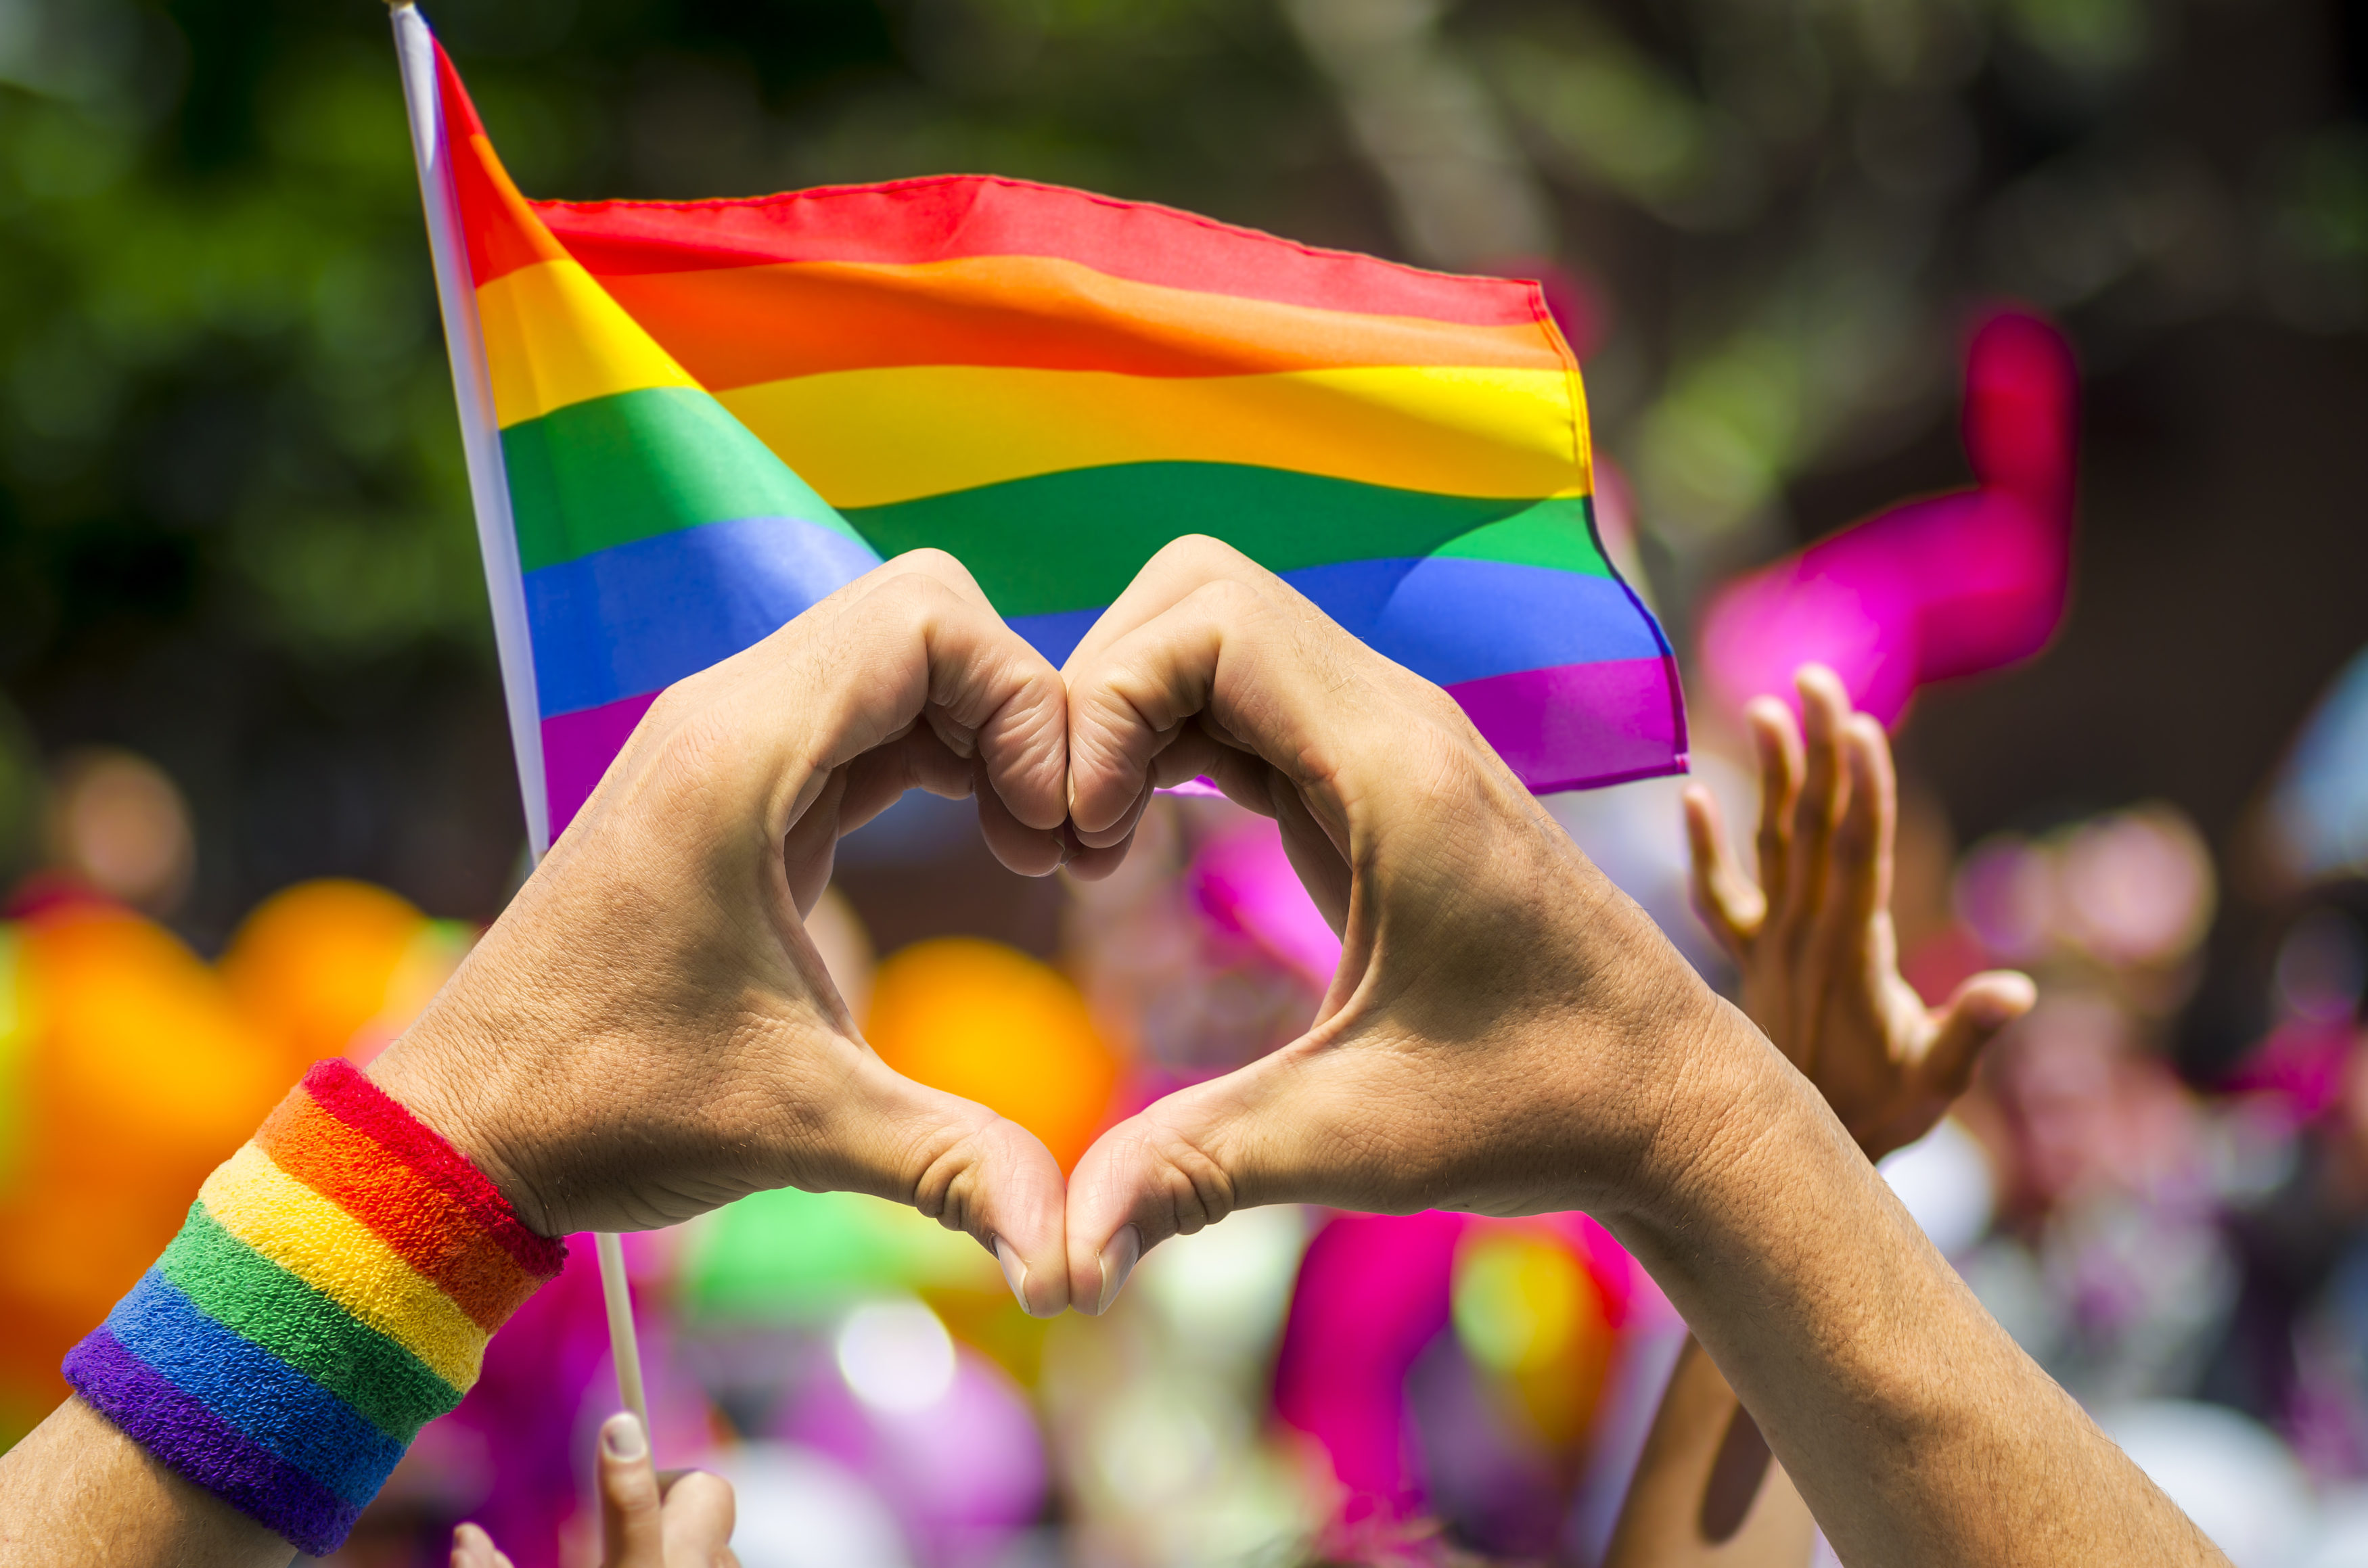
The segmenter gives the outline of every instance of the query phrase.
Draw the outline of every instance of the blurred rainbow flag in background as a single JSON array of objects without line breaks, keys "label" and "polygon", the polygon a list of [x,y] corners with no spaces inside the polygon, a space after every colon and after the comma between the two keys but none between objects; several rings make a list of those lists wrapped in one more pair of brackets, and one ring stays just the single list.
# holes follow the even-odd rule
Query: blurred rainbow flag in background
[{"label": "blurred rainbow flag in background", "polygon": [[996,177],[951,176],[713,202],[527,202],[506,176],[450,62],[408,6],[396,15],[411,97],[423,186],[531,827],[539,850],[566,824],[660,689],[755,642],[887,554],[934,544],[962,559],[1012,625],[1057,664],[1159,546],[1186,532],[1217,535],[1271,568],[1377,650],[1451,690],[1528,786],[1541,792],[1682,770],[1686,728],[1668,641],[1603,554],[1591,522],[1588,434],[1578,369],[1533,283],[1446,276],[1298,244],[1169,210]]}]

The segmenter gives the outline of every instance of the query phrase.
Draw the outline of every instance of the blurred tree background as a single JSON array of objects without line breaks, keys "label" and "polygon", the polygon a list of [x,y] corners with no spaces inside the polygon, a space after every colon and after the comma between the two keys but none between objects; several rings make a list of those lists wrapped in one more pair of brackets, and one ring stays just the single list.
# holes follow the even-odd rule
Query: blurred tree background
[{"label": "blurred tree background", "polygon": [[[2368,632],[2368,12],[2314,0],[443,0],[429,11],[529,195],[696,197],[949,171],[989,170],[1167,202],[1300,238],[1460,269],[1542,269],[1586,361],[1600,446],[1631,483],[1647,575],[1675,633],[1712,582],[1908,493],[1962,482],[1953,426],[1957,352],[1970,312],[2011,296],[2065,320],[2092,373],[2080,574],[2066,641],[2030,670],[1928,701],[1906,744],[1967,836],[2027,813],[2159,794],[2180,801],[2224,845],[2305,705]],[[263,893],[302,875],[358,874],[445,915],[489,916],[516,870],[521,834],[405,126],[382,8],[370,0],[0,0],[0,858],[35,855],[27,770],[78,744],[124,744],[162,762],[195,806],[199,880],[178,925],[207,949]]]}]

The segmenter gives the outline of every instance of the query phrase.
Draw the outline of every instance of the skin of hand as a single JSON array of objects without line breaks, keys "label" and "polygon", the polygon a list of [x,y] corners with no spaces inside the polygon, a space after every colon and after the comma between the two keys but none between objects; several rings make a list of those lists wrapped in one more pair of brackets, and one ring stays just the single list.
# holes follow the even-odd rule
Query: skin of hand
[{"label": "skin of hand", "polygon": [[70,1397],[0,1459],[0,1568],[74,1568],[91,1563],[157,1565],[203,1564],[205,1568],[286,1568],[295,1553],[288,1542],[168,1469],[78,1397]]},{"label": "skin of hand", "polygon": [[[918,551],[883,564],[747,651],[670,688],[654,706],[579,816],[415,1026],[370,1065],[371,1078],[467,1153],[541,1234],[668,1225],[760,1187],[860,1190],[909,1203],[995,1250],[1024,1306],[1043,1316],[1067,1304],[1063,1176],[1042,1142],[982,1107],[901,1078],[864,1044],[802,923],[827,882],[836,841],[916,786],[951,797],[975,793],[987,842],[1014,870],[1044,874],[1064,857],[1065,692],[1056,671],[1001,622],[966,572],[942,552]],[[80,1400],[70,1400],[0,1462],[0,1564],[285,1564],[288,1543],[159,1465]]]},{"label": "skin of hand", "polygon": [[1796,674],[1803,721],[1772,698],[1755,699],[1745,714],[1762,774],[1756,884],[1731,855],[1713,795],[1697,783],[1683,794],[1696,908],[1740,971],[1743,1010],[1817,1088],[1868,1155],[1874,1160],[1922,1136],[1965,1090],[1982,1048],[2036,1001],[2032,981],[2017,971],[1992,971],[1971,977],[1938,1009],[1929,1008],[1900,973],[1891,905],[1898,793],[1890,747],[1881,723],[1850,709],[1846,690],[1833,671],[1811,664]]},{"label": "skin of hand", "polygon": [[1107,1305],[1139,1251],[1249,1204],[1299,1199],[1389,1212],[1449,1207],[1503,1215],[1611,1205],[1668,1178],[1664,1155],[1706,1129],[1669,1127],[1668,1084],[1721,1065],[1702,1045],[1742,1023],[1688,968],[1661,961],[1667,944],[1642,912],[1595,869],[1488,747],[1450,697],[1353,640],[1277,578],[1223,544],[1189,538],[1161,551],[1087,634],[1063,670],[1070,689],[1071,821],[1090,875],[1119,855],[1153,788],[1207,774],[1234,800],[1278,820],[1286,853],[1345,945],[1340,967],[1307,1036],[1236,1072],[1173,1095],[1103,1134],[1073,1173],[1069,1195],[1072,1299],[1092,1311]]},{"label": "skin of hand", "polygon": [[[602,1568],[740,1568],[729,1545],[734,1522],[734,1495],[729,1483],[703,1471],[656,1474],[639,1422],[629,1413],[619,1413],[602,1426],[597,1463],[602,1517]],[[475,1524],[463,1524],[454,1532],[450,1568],[513,1568],[512,1562]]]},{"label": "skin of hand", "polygon": [[1068,1212],[1072,1299],[1106,1308],[1140,1248],[1249,1204],[1302,1200],[1383,1212],[1445,1206],[1500,1214],[1585,1208],[1608,1223],[1663,1287],[1755,1415],[1845,1562],[1855,1563],[2218,1563],[2226,1561],[1998,1326],[1930,1246],[1817,1093],[1743,1016],[1716,998],[1645,916],[1594,869],[1439,690],[1366,649],[1271,574],[1214,540],[1186,540],[1156,556],[1069,660],[1072,831],[1103,857],[1121,850],[1151,786],[1206,774],[1235,801],[1274,815],[1299,873],[1344,940],[1340,967],[1310,1033],[1260,1062],[1163,1099],[1103,1135],[1072,1174]]},{"label": "skin of hand", "polygon": [[[1811,664],[1795,675],[1804,722],[1774,699],[1755,699],[1745,714],[1761,769],[1757,848],[1763,883],[1755,883],[1735,865],[1712,792],[1691,785],[1683,800],[1696,910],[1738,967],[1744,1011],[1820,1091],[1872,1161],[1924,1135],[1965,1087],[1983,1047],[2036,1000],[2031,980],[2017,971],[1990,971],[1964,981],[1943,1007],[1930,1010],[1900,974],[1890,903],[1897,822],[1896,773],[1886,735],[1874,719],[1851,712],[1845,688],[1832,671]],[[1805,1564],[1810,1548],[1805,1508],[1713,1362],[1690,1343],[1666,1395],[1616,1531],[1608,1568],[1725,1563]],[[1731,1533],[1748,1509],[1752,1528]]]}]

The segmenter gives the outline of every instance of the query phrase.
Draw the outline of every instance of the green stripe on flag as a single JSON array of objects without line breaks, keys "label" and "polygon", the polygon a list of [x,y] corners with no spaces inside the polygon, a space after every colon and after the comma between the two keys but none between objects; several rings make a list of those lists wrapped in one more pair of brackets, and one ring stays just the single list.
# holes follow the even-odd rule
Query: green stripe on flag
[{"label": "green stripe on flag", "polygon": [[588,400],[505,429],[501,437],[522,569],[529,572],[625,543],[709,522],[768,517],[797,517],[857,537],[843,519],[712,396],[696,389],[655,388]]},{"label": "green stripe on flag", "polygon": [[1160,462],[1108,466],[1040,476],[876,507],[848,509],[847,518],[883,558],[921,546],[941,547],[963,562],[1002,614],[1019,617],[1100,607],[1114,601],[1151,554],[1181,534],[1215,536],[1276,572],[1352,561],[1449,554],[1609,575],[1611,571],[1592,536],[1584,496],[1539,501],[1452,496],[1373,485],[1289,471],[1214,463]]},{"label": "green stripe on flag", "polygon": [[1550,568],[1609,576],[1614,574],[1593,532],[1591,497],[1577,496],[1549,499],[1453,539],[1431,552],[1436,555]]}]

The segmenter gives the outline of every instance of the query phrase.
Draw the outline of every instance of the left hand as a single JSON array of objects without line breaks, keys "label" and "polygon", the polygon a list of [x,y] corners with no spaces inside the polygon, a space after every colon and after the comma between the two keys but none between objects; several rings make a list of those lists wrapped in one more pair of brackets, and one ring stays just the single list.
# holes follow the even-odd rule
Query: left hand
[{"label": "left hand", "polygon": [[462,1150],[542,1235],[666,1226],[768,1187],[860,1191],[903,1202],[971,1234],[999,1257],[1017,1295],[1040,1316],[1066,1306],[1063,1176],[1040,1139],[984,1107],[900,1076],[867,1045],[803,923],[829,878],[837,839],[914,787],[976,798],[984,835],[1007,866],[1039,875],[1064,854],[1065,694],[1057,671],[1004,623],[965,570],[941,551],[902,555],[840,590],[751,648],[672,687],[653,705],[583,810],[428,1009],[369,1070],[372,1078]]},{"label": "left hand", "polygon": [[1899,972],[1896,937],[1890,908],[1897,816],[1896,781],[1884,729],[1872,716],[1854,712],[1834,672],[1812,664],[1796,675],[1804,722],[1773,698],[1756,699],[1746,713],[1762,771],[1758,884],[1738,869],[1729,850],[1714,796],[1696,783],[1683,796],[1697,910],[1740,970],[1743,1010],[1816,1085],[1871,1160],[1922,1137],[1964,1091],[1986,1042],[2034,1005],[2033,983],[2020,971],[1989,971],[1964,981],[1941,1008],[1930,1009]]}]

